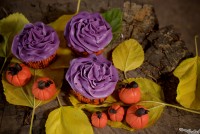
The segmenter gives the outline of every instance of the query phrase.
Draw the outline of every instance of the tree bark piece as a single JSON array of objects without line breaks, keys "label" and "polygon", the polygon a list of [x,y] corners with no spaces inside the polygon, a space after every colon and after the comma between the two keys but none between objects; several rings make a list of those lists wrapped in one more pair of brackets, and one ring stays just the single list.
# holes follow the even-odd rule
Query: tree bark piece
[{"label": "tree bark piece", "polygon": [[[134,70],[127,73],[127,77],[145,77],[153,80],[159,83],[164,90],[166,102],[175,103],[176,91],[176,87],[179,81],[172,74],[173,71],[182,60],[192,55],[188,51],[176,30],[171,26],[167,26],[159,29],[158,21],[152,5],[143,5],[129,2],[124,2],[123,13],[123,27],[121,36],[108,47],[108,50],[111,51],[120,43],[126,39],[133,38],[139,41],[144,49],[145,55],[145,60],[142,66]],[[38,0],[34,0],[28,3],[23,0],[17,1],[13,4],[7,1],[6,10],[9,13],[20,11],[32,22],[39,21],[43,21],[47,23],[57,18],[61,15],[66,12],[65,9],[67,7],[68,12],[74,12],[75,6],[75,1],[68,2],[60,0],[57,2],[53,1],[49,3]],[[171,108],[166,108],[166,109],[159,121],[153,126],[149,128],[135,132],[136,134],[155,133],[179,133],[179,127],[195,129],[200,127],[199,125],[200,119],[198,115],[193,114]],[[26,109],[19,108],[15,106],[5,103],[5,106],[0,104],[0,133],[25,134],[28,132],[29,127],[29,123],[28,119],[31,113]],[[45,134],[45,122],[50,112],[58,106],[56,101],[53,101],[37,109],[33,127],[34,134]],[[111,2],[109,1],[103,0],[102,4],[95,5],[95,0],[92,8],[87,4],[92,1],[86,0],[81,4],[81,8],[90,11],[104,11],[108,9],[110,3],[115,2],[115,0]],[[131,134],[131,132],[120,129],[115,129],[108,126],[103,129],[94,128],[94,133],[97,134],[106,133],[127,134]],[[63,103],[63,105],[65,96],[61,92]],[[23,4],[23,8],[19,6]]]},{"label": "tree bark piece", "polygon": [[140,5],[135,3],[131,3],[127,1],[127,2],[124,3],[123,14],[123,30],[124,38],[126,39],[133,38],[139,41],[143,45],[143,49],[145,47],[143,42],[147,36],[148,35],[154,30],[158,29],[158,21],[152,5]]}]

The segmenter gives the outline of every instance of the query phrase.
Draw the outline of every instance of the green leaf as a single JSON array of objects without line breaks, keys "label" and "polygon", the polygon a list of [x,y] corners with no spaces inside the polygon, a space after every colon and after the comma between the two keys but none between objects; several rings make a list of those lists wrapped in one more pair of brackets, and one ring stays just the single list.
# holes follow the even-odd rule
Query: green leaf
[{"label": "green leaf", "polygon": [[122,30],[122,11],[120,9],[116,8],[113,8],[109,10],[102,14],[102,15],[107,22],[109,23],[112,28],[112,32],[113,36],[112,40],[110,44],[112,44],[112,42],[116,40],[120,35]]},{"label": "green leaf", "polygon": [[19,13],[15,13],[8,16],[9,17],[4,18],[1,20],[0,21],[0,35],[4,36],[3,37],[3,42],[0,42],[0,57],[6,57],[10,56],[11,52],[11,47],[13,38],[18,32],[22,30],[25,24],[29,23],[29,22],[25,17],[23,14]]},{"label": "green leaf", "polygon": [[113,103],[117,103],[117,101],[113,96],[109,96],[102,104],[98,105],[87,104],[83,103],[76,99],[76,97],[74,97],[71,93],[69,96],[69,99],[73,106],[79,108],[84,109],[90,112],[103,111],[107,109],[107,107],[111,106]]},{"label": "green leaf", "polygon": [[[57,69],[52,69],[51,64],[49,67],[42,69],[34,69],[30,68],[31,71],[33,76],[32,77],[30,81],[25,86],[21,87],[16,87],[7,82],[6,78],[5,77],[5,72],[2,78],[3,87],[4,89],[4,93],[6,97],[6,100],[10,103],[16,105],[28,106],[33,108],[34,106],[34,102],[33,104],[34,98],[31,91],[32,87],[32,86],[35,80],[39,77],[48,77],[54,80],[55,83],[59,94],[60,89],[62,85],[64,73],[64,69],[61,68]],[[56,95],[53,98],[47,101],[41,101],[36,99],[35,104],[35,106],[38,106],[49,102],[54,99],[55,99]],[[54,64],[56,65],[59,64],[58,60],[56,60]],[[16,61],[19,63],[20,61],[15,59],[11,61]]]},{"label": "green leaf", "polygon": [[112,38],[115,38],[116,34],[120,33],[122,28],[122,11],[120,9],[116,8],[111,8],[113,9],[109,10],[102,14],[102,15],[106,21],[110,24],[112,28],[112,32],[114,37]]},{"label": "green leaf", "polygon": [[195,109],[196,110],[200,110],[200,57],[197,56],[193,58],[189,58],[180,63],[180,64],[175,70],[173,73],[179,79],[179,83],[177,89],[177,95],[176,100],[183,106],[187,108]]},{"label": "green leaf", "polygon": [[144,59],[144,52],[142,47],[137,41],[133,39],[130,39],[123,42],[116,47],[113,52],[112,55],[113,62],[116,68],[121,69],[119,70],[126,72],[135,69],[141,65],[143,63]]},{"label": "green leaf", "polygon": [[57,109],[56,109],[49,114],[45,127],[46,127],[46,134],[93,134],[93,129],[86,115],[82,110],[78,108],[74,108],[70,106],[65,106],[67,107],[61,107]]}]

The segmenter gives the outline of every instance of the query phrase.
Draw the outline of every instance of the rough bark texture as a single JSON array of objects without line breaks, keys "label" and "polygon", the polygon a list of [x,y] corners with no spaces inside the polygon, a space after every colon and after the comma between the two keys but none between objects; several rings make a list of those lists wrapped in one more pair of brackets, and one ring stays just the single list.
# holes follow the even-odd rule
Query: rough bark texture
[{"label": "rough bark texture", "polygon": [[[172,74],[172,72],[183,59],[191,56],[186,47],[184,41],[181,40],[179,35],[173,26],[167,26],[159,29],[158,25],[158,21],[152,5],[143,5],[127,2],[116,3],[115,1],[110,1],[102,0],[100,4],[87,6],[90,5],[88,1],[83,1],[81,5],[82,6],[81,10],[94,11],[102,12],[110,8],[110,5],[114,4],[118,7],[124,5],[123,12],[123,29],[120,37],[109,46],[107,50],[112,51],[113,48],[125,39],[133,38],[137,39],[143,46],[145,53],[145,60],[143,65],[137,69],[132,71],[128,71],[127,77],[145,77],[153,80],[159,83],[164,90],[166,102],[175,103],[176,89],[178,81]],[[0,17],[4,17],[8,14],[13,12],[20,11],[24,13],[31,22],[34,22],[39,20],[48,23],[54,20],[61,15],[65,13],[70,13],[74,12],[76,3],[73,1],[68,2],[60,0],[57,2],[45,2],[38,0],[34,0],[29,3],[25,2],[25,0],[17,1],[11,3],[7,2],[3,3],[3,7],[0,11]],[[191,130],[200,128],[199,121],[200,123],[200,116],[172,108],[165,108],[163,115],[155,125],[149,128],[135,132],[139,134],[152,133],[164,134],[171,133],[180,133],[179,128],[191,129]],[[31,113],[31,109],[26,107],[14,106],[7,103],[2,95],[2,88],[1,87],[0,102],[0,134],[27,134],[29,129]],[[53,101],[39,108],[36,111],[33,129],[33,134],[45,134],[45,122],[50,112],[54,109],[58,107],[57,101]],[[108,126],[106,128],[102,129],[93,128],[96,134],[108,133],[110,134],[114,133],[118,134],[122,133],[126,134],[133,133],[120,129],[115,129]],[[65,90],[60,95],[63,104],[65,104]],[[23,3],[23,8],[19,5]]]}]

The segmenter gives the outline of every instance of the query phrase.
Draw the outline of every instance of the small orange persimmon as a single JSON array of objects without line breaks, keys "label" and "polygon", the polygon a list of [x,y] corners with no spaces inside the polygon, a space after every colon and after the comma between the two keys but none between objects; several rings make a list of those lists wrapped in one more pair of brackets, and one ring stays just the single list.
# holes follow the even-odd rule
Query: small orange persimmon
[{"label": "small orange persimmon", "polygon": [[138,85],[134,80],[133,83],[132,81],[129,85],[128,83],[127,86],[123,88],[119,91],[119,97],[121,101],[127,104],[131,104],[139,102],[141,97],[141,93],[140,89]]},{"label": "small orange persimmon", "polygon": [[42,78],[38,78],[34,83],[32,87],[32,92],[35,97],[36,98],[40,100],[46,100],[50,99],[55,95],[57,91],[54,81],[49,78],[45,77],[40,77]]},{"label": "small orange persimmon", "polygon": [[22,64],[16,63],[11,63],[8,67],[7,71],[6,72],[6,78],[9,83],[15,86],[19,87],[23,86],[27,84],[31,78],[31,73],[29,68],[25,65],[21,63]]},{"label": "small orange persimmon", "polygon": [[96,112],[92,114],[91,119],[92,125],[98,128],[104,128],[107,124],[107,119],[108,121],[107,116],[104,112]]},{"label": "small orange persimmon", "polygon": [[129,124],[132,128],[137,129],[141,129],[145,127],[148,123],[149,119],[148,110],[142,106],[138,105],[132,105],[132,106],[128,108],[126,115],[126,120],[127,124]]},{"label": "small orange persimmon", "polygon": [[108,112],[109,116],[112,121],[116,121],[119,122],[123,120],[124,112],[124,108],[117,104],[113,104],[108,110]]}]

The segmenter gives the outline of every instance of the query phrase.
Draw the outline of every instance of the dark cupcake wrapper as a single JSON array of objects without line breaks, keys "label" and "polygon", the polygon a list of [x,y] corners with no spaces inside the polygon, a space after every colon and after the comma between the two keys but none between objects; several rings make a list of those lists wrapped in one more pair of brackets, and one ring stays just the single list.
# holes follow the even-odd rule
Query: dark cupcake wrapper
[{"label": "dark cupcake wrapper", "polygon": [[[85,51],[86,52],[80,52],[73,48],[74,47],[69,47],[73,52],[79,56],[86,57],[90,55],[89,53]],[[103,53],[104,49],[100,50],[92,53],[98,56],[99,55]]]},{"label": "dark cupcake wrapper", "polygon": [[79,101],[84,103],[98,105],[103,103],[107,98],[94,99],[90,99],[83,96],[79,93],[75,91],[72,89],[70,91]]},{"label": "dark cupcake wrapper", "polygon": [[56,53],[54,53],[54,54],[47,58],[43,60],[39,61],[25,62],[25,64],[32,68],[37,69],[41,69],[45,68],[51,64],[54,60],[56,57]]}]

